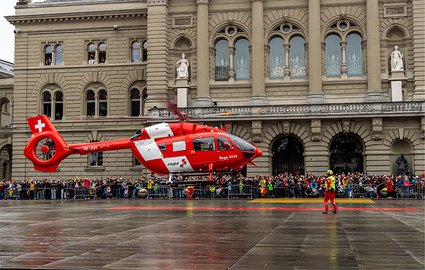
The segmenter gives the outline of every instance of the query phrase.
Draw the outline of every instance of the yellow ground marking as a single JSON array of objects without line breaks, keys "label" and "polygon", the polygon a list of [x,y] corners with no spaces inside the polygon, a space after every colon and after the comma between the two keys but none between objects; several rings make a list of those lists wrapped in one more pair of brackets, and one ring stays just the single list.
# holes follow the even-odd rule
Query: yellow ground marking
[{"label": "yellow ground marking", "polygon": [[[260,199],[255,199],[250,201],[250,203],[304,203],[323,203],[323,198],[258,198]],[[341,204],[370,204],[375,203],[372,199],[366,198],[335,198],[335,202]]]}]

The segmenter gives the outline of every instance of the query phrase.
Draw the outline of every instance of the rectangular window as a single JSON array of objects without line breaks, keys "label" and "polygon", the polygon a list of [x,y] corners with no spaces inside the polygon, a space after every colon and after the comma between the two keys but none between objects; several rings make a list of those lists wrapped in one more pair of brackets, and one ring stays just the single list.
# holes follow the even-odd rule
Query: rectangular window
[{"label": "rectangular window", "polygon": [[90,167],[94,167],[103,166],[103,152],[93,152],[95,153],[90,153],[88,157],[89,157],[89,165]]},{"label": "rectangular window", "polygon": [[173,152],[181,151],[185,151],[186,149],[186,145],[185,141],[180,141],[176,142],[173,142],[172,147],[173,145]]},{"label": "rectangular window", "polygon": [[165,143],[161,143],[159,144],[158,145],[158,146],[161,152],[166,152],[166,144]]},{"label": "rectangular window", "polygon": [[139,160],[134,156],[133,158],[133,162],[134,166],[141,166],[141,164]]},{"label": "rectangular window", "polygon": [[195,151],[211,151],[215,150],[214,139],[214,137],[210,137],[208,138],[204,138],[194,139],[193,142],[193,147]]}]

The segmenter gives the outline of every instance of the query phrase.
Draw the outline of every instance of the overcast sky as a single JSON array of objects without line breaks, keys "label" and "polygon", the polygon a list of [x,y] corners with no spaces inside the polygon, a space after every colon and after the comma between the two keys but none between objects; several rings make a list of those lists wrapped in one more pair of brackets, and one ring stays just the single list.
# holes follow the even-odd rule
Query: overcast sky
[{"label": "overcast sky", "polygon": [[[0,0],[0,59],[8,61],[14,63],[14,34],[13,32],[14,26],[7,21],[4,16],[14,15],[15,13],[14,6],[18,0]],[[33,2],[41,2],[44,0],[33,0]]]}]

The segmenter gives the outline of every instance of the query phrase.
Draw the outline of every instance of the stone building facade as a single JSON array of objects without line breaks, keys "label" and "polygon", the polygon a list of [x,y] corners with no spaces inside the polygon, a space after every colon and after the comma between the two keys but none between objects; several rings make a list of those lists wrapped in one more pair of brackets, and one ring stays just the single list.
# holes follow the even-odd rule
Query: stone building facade
[{"label": "stone building facade", "polygon": [[12,133],[13,129],[12,120],[12,113],[13,91],[13,85],[14,81],[13,76],[13,64],[9,62],[0,59],[0,179],[6,179],[11,177],[12,153]]},{"label": "stone building facade", "polygon": [[[22,153],[30,134],[26,122],[27,117],[39,114],[47,114],[68,143],[99,141],[132,136],[138,128],[168,119],[167,100],[176,100],[178,104],[189,104],[184,109],[195,121],[217,126],[230,124],[229,131],[254,143],[263,150],[264,155],[256,160],[257,167],[247,167],[247,175],[274,174],[281,172],[323,174],[329,167],[338,172],[359,171],[380,174],[398,174],[397,159],[402,153],[407,158],[411,174],[425,171],[425,125],[424,4],[422,0],[342,0],[338,1],[324,0],[279,1],[275,0],[127,0],[77,1],[47,0],[41,3],[21,0],[16,4],[16,14],[7,18],[15,27],[15,73],[13,93],[13,178],[33,177],[116,176],[135,177],[146,172],[134,158],[130,150],[68,157],[54,174],[35,172]],[[188,79],[176,79],[176,64],[183,52],[190,63]],[[396,45],[400,48],[404,68],[396,72],[391,69],[391,53]],[[151,116],[148,121],[135,117],[147,115]]]}]

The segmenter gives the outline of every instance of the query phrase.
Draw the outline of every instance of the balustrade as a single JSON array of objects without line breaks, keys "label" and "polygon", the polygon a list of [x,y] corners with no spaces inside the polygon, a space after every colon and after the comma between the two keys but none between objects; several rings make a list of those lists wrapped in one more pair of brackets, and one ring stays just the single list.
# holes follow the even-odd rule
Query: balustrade
[{"label": "balustrade", "polygon": [[[319,116],[342,115],[373,114],[377,115],[382,114],[405,112],[423,114],[425,111],[425,102],[421,101],[412,101],[408,102],[394,102],[372,103],[355,103],[333,104],[317,104],[295,105],[278,105],[256,106],[226,106],[202,108],[185,108],[180,110],[192,118],[210,118],[235,117],[233,118],[252,116],[282,117],[294,115],[295,116],[303,115],[307,116]],[[174,117],[175,116],[166,109],[155,109],[150,110],[150,116],[156,116],[160,118]]]}]

